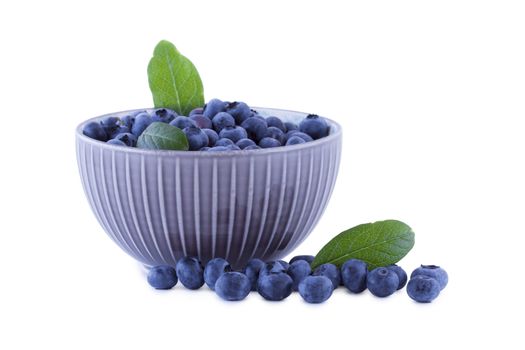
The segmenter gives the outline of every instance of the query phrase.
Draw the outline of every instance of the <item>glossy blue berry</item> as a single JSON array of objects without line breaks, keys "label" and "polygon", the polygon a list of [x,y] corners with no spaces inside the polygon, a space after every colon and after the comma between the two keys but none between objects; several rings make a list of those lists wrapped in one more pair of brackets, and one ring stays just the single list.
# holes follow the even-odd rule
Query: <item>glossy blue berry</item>
[{"label": "glossy blue berry", "polygon": [[177,117],[179,115],[174,111],[169,109],[163,108],[159,108],[154,110],[153,109],[151,117],[154,122],[160,122],[169,123]]},{"label": "glossy blue berry", "polygon": [[125,145],[131,147],[135,147],[137,142],[137,138],[134,134],[130,133],[122,133],[115,136],[115,139],[122,141]]},{"label": "glossy blue berry", "polygon": [[262,148],[267,148],[280,147],[281,145],[281,143],[277,140],[273,138],[269,137],[264,137],[264,138],[260,140],[258,145]]},{"label": "glossy blue berry", "polygon": [[269,126],[267,129],[265,137],[270,137],[275,139],[279,141],[280,144],[284,144],[286,141],[286,137],[284,133],[281,129],[278,128],[273,126]]},{"label": "glossy blue berry", "polygon": [[118,128],[120,125],[120,119],[114,116],[109,116],[104,118],[103,118],[100,123],[100,124],[108,136],[112,135]]},{"label": "glossy blue berry", "polygon": [[190,111],[191,112],[187,115],[191,117],[191,116],[196,115],[203,115],[203,110],[205,110],[201,107],[197,107]]},{"label": "glossy blue berry", "polygon": [[212,99],[204,106],[202,114],[206,117],[210,119],[211,119],[217,114],[224,111],[226,107],[227,103],[224,102],[218,99]]},{"label": "glossy blue berry", "polygon": [[111,139],[106,142],[106,143],[118,146],[127,146],[123,141],[116,139]]},{"label": "glossy blue berry", "polygon": [[182,130],[188,127],[192,127],[190,126],[196,127],[196,125],[194,121],[188,117],[184,116],[179,116],[177,117],[169,123],[169,124],[178,128]]},{"label": "glossy blue berry", "polygon": [[367,264],[363,261],[356,259],[350,259],[344,263],[341,267],[341,276],[343,283],[348,290],[354,293],[360,293],[364,291],[367,287],[367,279],[368,269]]},{"label": "glossy blue berry", "polygon": [[226,272],[232,271],[230,264],[225,259],[221,258],[214,258],[207,263],[204,272],[204,280],[206,284],[210,289],[215,290],[215,286],[216,282],[220,276]]},{"label": "glossy blue berry", "polygon": [[119,125],[112,133],[113,134],[109,135],[109,138],[115,138],[117,135],[125,133],[131,133],[131,129],[128,127],[123,125]]},{"label": "glossy blue berry", "polygon": [[214,130],[220,133],[221,130],[226,127],[231,126],[231,127],[235,126],[235,121],[233,117],[229,114],[225,112],[220,112],[213,117],[212,122]]},{"label": "glossy blue berry", "polygon": [[283,122],[280,118],[274,116],[270,116],[266,118],[266,119],[268,127],[275,127],[279,129],[284,133],[286,132],[286,128]]},{"label": "glossy blue berry", "polygon": [[287,140],[285,145],[287,146],[301,144],[306,142],[303,138],[296,136],[292,136]]},{"label": "glossy blue berry", "polygon": [[152,119],[149,114],[145,112],[141,112],[135,116],[135,119],[131,130],[134,135],[138,138],[147,127],[153,122]]},{"label": "glossy blue berry", "polygon": [[125,117],[120,118],[120,125],[128,128],[130,131],[131,132],[132,125],[134,121],[135,117],[136,116],[129,115],[123,116]]},{"label": "glossy blue berry", "polygon": [[238,272],[224,272],[217,280],[215,286],[215,290],[218,295],[223,299],[229,301],[239,301],[244,299],[250,293],[251,289],[251,284],[249,278],[245,274]]},{"label": "glossy blue berry", "polygon": [[276,262],[280,263],[283,267],[285,270],[286,272],[290,266],[290,264],[284,260],[276,260]]},{"label": "glossy blue berry", "polygon": [[189,149],[191,151],[198,150],[208,145],[208,137],[205,132],[204,132],[199,128],[195,126],[191,126],[183,129],[184,134],[185,134],[188,141]]},{"label": "glossy blue berry", "polygon": [[101,141],[107,141],[108,137],[103,127],[97,122],[88,122],[83,128],[83,134],[93,139]]},{"label": "glossy blue berry", "polygon": [[233,151],[237,151],[241,150],[237,145],[234,144],[226,146],[228,149],[229,150]]},{"label": "glossy blue berry", "polygon": [[257,290],[260,295],[267,300],[274,301],[279,301],[284,299],[289,296],[292,292],[293,282],[292,278],[286,273],[271,273],[267,274],[260,274],[257,285]]},{"label": "glossy blue berry", "polygon": [[324,118],[318,116],[314,114],[309,114],[299,125],[299,130],[304,133],[308,134],[310,136],[314,139],[318,139],[324,137],[328,135],[329,129],[328,125],[324,119]]},{"label": "glossy blue berry", "polygon": [[305,278],[311,274],[311,269],[310,265],[307,261],[303,260],[298,260],[293,263],[289,265],[291,266],[287,270],[288,276],[289,274],[293,281],[293,290],[296,291],[298,290],[299,283]]},{"label": "glossy blue berry", "polygon": [[251,117],[253,114],[249,107],[246,103],[242,102],[230,102],[226,107],[226,112],[227,112],[234,117],[236,123],[239,125],[247,119]]},{"label": "glossy blue berry", "polygon": [[399,284],[399,280],[397,274],[393,271],[385,267],[379,267],[369,272],[367,276],[367,287],[372,294],[378,297],[386,297],[394,293],[397,289]]},{"label": "glossy blue berry", "polygon": [[294,256],[290,261],[289,263],[290,265],[297,261],[302,260],[303,260],[309,263],[310,265],[312,261],[313,261],[315,257],[312,255],[297,255],[299,256]]},{"label": "glossy blue berry", "polygon": [[210,119],[201,115],[196,114],[188,117],[193,121],[196,126],[202,129],[210,129],[213,127]]},{"label": "glossy blue berry", "polygon": [[286,122],[284,123],[285,129],[285,133],[294,130],[298,130],[298,128],[299,128],[297,124],[290,122]]},{"label": "glossy blue berry", "polygon": [[440,285],[440,289],[445,288],[448,283],[448,275],[446,271],[442,268],[436,265],[421,265],[420,267],[414,270],[411,274],[410,279],[418,275],[425,275],[433,278],[437,280]]},{"label": "glossy blue berry", "polygon": [[232,145],[234,145],[234,142],[232,140],[225,138],[221,138],[215,142],[215,146],[222,146],[226,147]]},{"label": "glossy blue berry", "polygon": [[242,139],[247,138],[247,133],[245,129],[239,126],[227,126],[222,129],[219,133],[219,137],[222,138],[226,138],[232,140],[234,143]]},{"label": "glossy blue berry", "polygon": [[243,271],[245,275],[249,278],[251,285],[251,290],[256,290],[257,286],[257,282],[259,275],[260,270],[265,266],[265,264],[262,260],[254,258],[249,261],[248,262]]},{"label": "glossy blue berry", "polygon": [[262,148],[257,145],[251,145],[246,147],[242,150],[253,150],[260,149]]},{"label": "glossy blue berry", "polygon": [[284,136],[288,139],[287,140],[292,137],[298,137],[302,138],[305,142],[308,142],[313,141],[312,137],[302,132],[295,130],[293,130],[289,132]]},{"label": "glossy blue berry", "polygon": [[151,268],[148,272],[147,277],[148,282],[153,288],[158,289],[171,289],[177,284],[178,280],[176,273],[176,271],[173,267],[165,265],[160,265]]},{"label": "glossy blue berry", "polygon": [[317,276],[324,276],[328,278],[332,281],[334,289],[337,288],[340,284],[341,280],[340,271],[337,267],[336,265],[328,263],[321,265],[314,269],[312,275]]},{"label": "glossy blue berry", "polygon": [[398,285],[397,290],[401,289],[406,285],[407,281],[407,276],[406,272],[399,266],[394,264],[393,265],[385,266],[389,269],[393,271],[397,274],[399,280],[399,284]]},{"label": "glossy blue berry", "polygon": [[200,288],[204,283],[203,272],[203,268],[200,262],[197,258],[193,257],[185,257],[177,261],[176,268],[176,272],[178,277],[180,281],[186,288],[195,290]]},{"label": "glossy blue berry", "polygon": [[407,294],[414,300],[421,303],[428,303],[438,297],[440,293],[441,287],[440,283],[434,278],[430,277],[427,275],[417,275],[413,277],[412,276],[407,285]]},{"label": "glossy blue berry", "polygon": [[245,129],[247,133],[249,138],[257,142],[264,138],[268,127],[265,119],[257,116],[247,119],[240,125]]},{"label": "glossy blue berry", "polygon": [[321,303],[329,299],[333,292],[334,288],[331,280],[324,276],[308,276],[299,283],[298,289],[299,293],[304,300],[308,303]]},{"label": "glossy blue berry", "polygon": [[212,129],[205,129],[207,128],[201,130],[208,136],[208,146],[211,147],[215,146],[215,144],[219,139],[219,137],[216,131]]},{"label": "glossy blue berry", "polygon": [[285,267],[278,261],[269,261],[271,262],[267,262],[260,270],[259,273],[259,277],[263,275],[274,274],[286,273],[286,267]]},{"label": "glossy blue berry", "polygon": [[244,149],[249,146],[256,145],[254,141],[250,139],[246,138],[244,138],[237,141],[236,144],[239,148]]}]

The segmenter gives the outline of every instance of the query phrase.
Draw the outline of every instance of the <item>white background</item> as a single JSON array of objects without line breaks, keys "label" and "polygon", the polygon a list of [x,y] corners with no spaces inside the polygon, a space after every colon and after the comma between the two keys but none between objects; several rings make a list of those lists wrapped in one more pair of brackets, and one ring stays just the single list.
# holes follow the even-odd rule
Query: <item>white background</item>
[{"label": "white background", "polygon": [[[0,175],[0,267],[0,349],[11,349],[240,348],[244,349],[369,348],[523,348],[522,324],[524,283],[523,258],[525,191],[524,142],[525,94],[525,8],[520,1],[290,1],[263,2],[195,1],[84,3],[45,1],[0,3],[0,142],[2,163]],[[204,83],[206,99],[244,100],[249,104],[318,113],[336,119],[344,128],[344,148],[338,182],[327,210],[312,234],[294,253],[315,253],[329,238],[345,229],[364,222],[393,218],[407,222],[416,232],[416,246],[400,264],[410,271],[420,263],[439,264],[449,270],[450,284],[430,306],[411,302],[404,290],[387,299],[374,298],[367,292],[354,296],[339,288],[325,305],[306,305],[296,293],[281,303],[266,302],[254,292],[242,303],[225,303],[206,288],[191,293],[179,285],[170,292],[151,290],[138,264],[118,249],[100,228],[84,197],[76,166],[73,128],[84,119],[114,111],[152,106],[145,68],[158,40],[169,39],[196,64]]]}]

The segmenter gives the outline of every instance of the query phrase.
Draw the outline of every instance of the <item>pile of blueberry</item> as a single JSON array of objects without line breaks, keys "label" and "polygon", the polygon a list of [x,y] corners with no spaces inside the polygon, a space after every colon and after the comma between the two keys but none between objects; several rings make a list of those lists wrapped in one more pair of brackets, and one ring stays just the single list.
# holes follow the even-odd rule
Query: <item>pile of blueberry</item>
[{"label": "pile of blueberry", "polygon": [[300,144],[327,136],[329,132],[329,126],[323,118],[311,113],[298,124],[283,121],[275,116],[264,118],[243,102],[224,102],[218,99],[212,99],[202,108],[196,108],[191,111],[188,116],[180,116],[175,112],[165,108],[155,109],[150,113],[142,111],[132,115],[127,115],[121,118],[110,116],[99,122],[90,122],[85,125],[83,132],[86,136],[115,145],[135,147],[139,136],[152,122],[160,122],[167,123],[182,130],[187,137],[190,151],[218,151],[258,149]]},{"label": "pile of blueberry", "polygon": [[[238,301],[243,299],[252,291],[257,291],[265,300],[278,301],[285,299],[294,291],[298,291],[302,298],[309,303],[321,303],[327,300],[338,286],[343,285],[352,293],[360,293],[367,289],[376,297],[387,297],[407,284],[407,275],[403,269],[396,265],[381,267],[368,271],[367,263],[356,259],[350,259],[343,264],[340,269],[334,264],[322,264],[312,271],[311,266],[314,257],[309,255],[295,256],[289,263],[282,260],[267,262],[257,259],[250,260],[242,271],[234,271],[229,263],[224,258],[213,258],[204,267],[196,257],[184,257],[178,261],[175,268],[164,265],[151,268],[148,273],[148,283],[156,289],[170,289],[176,285],[179,280],[188,289],[199,289],[205,283],[223,299],[230,301]],[[433,265],[423,265],[412,272],[407,291],[410,297],[419,302],[430,302],[435,299],[448,280],[447,273],[442,269]]]}]

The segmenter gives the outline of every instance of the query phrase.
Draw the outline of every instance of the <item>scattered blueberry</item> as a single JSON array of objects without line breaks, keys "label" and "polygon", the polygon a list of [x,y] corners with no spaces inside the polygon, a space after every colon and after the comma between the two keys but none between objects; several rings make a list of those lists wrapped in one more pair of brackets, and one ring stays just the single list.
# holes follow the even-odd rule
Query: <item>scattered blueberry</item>
[{"label": "scattered blueberry", "polygon": [[329,128],[325,120],[317,115],[313,114],[309,114],[304,120],[303,119],[299,125],[300,131],[309,135],[314,139],[318,139],[324,137],[328,135]]},{"label": "scattered blueberry", "polygon": [[293,263],[290,266],[287,270],[288,276],[289,274],[293,281],[293,290],[296,291],[298,290],[299,283],[305,278],[311,274],[311,269],[310,265],[307,261],[303,260],[298,260]]},{"label": "scattered blueberry", "polygon": [[227,138],[220,138],[219,140],[215,142],[215,146],[222,146],[226,147],[232,145],[234,145],[234,142],[231,140]]},{"label": "scattered blueberry", "polygon": [[288,274],[284,273],[271,273],[267,274],[260,274],[257,284],[257,290],[261,296],[267,300],[274,301],[279,301],[284,299],[289,296],[292,292],[293,280]]},{"label": "scattered blueberry", "polygon": [[330,279],[332,282],[334,289],[335,289],[339,286],[341,281],[341,277],[340,272],[336,265],[328,263],[319,266],[313,271],[312,275],[317,276],[324,276]]},{"label": "scattered blueberry", "polygon": [[244,149],[249,146],[256,145],[254,141],[250,139],[246,138],[244,138],[237,141],[236,144],[239,148]]},{"label": "scattered blueberry", "polygon": [[258,259],[251,259],[247,264],[244,269],[243,271],[249,279],[251,284],[251,290],[256,290],[258,277],[259,277],[259,272],[265,265],[265,264],[262,260]]},{"label": "scattered blueberry", "polygon": [[277,147],[281,146],[281,143],[277,140],[273,138],[269,137],[265,137],[259,141],[259,146],[262,148],[270,148]]},{"label": "scattered blueberry", "polygon": [[185,257],[177,261],[176,268],[176,272],[178,277],[180,281],[186,288],[191,289],[199,289],[204,283],[203,273],[203,269],[198,259],[193,257]]},{"label": "scattered blueberry", "polygon": [[194,121],[188,117],[184,116],[179,116],[177,117],[169,123],[169,124],[178,128],[182,130],[188,127],[192,126],[196,127],[196,125]]},{"label": "scattered blueberry", "polygon": [[270,116],[266,118],[266,120],[268,127],[275,127],[279,129],[284,133],[286,132],[286,128],[282,120],[277,117],[273,116]]},{"label": "scattered blueberry", "polygon": [[147,112],[141,112],[135,116],[135,119],[131,130],[133,134],[137,137],[139,137],[146,128],[153,122],[152,119]]},{"label": "scattered blueberry", "polygon": [[367,287],[367,278],[368,268],[366,263],[360,260],[356,259],[350,259],[344,263],[341,267],[341,276],[343,283],[347,289],[354,293],[360,293],[364,291]]},{"label": "scattered blueberry", "polygon": [[234,143],[242,139],[247,138],[247,133],[245,129],[239,126],[229,126],[222,128],[222,129],[219,133],[219,137],[222,138],[226,138],[232,140]]},{"label": "scattered blueberry", "polygon": [[292,258],[289,263],[290,265],[297,261],[302,260],[307,261],[310,265],[314,258],[316,258],[312,255],[299,255]]},{"label": "scattered blueberry", "polygon": [[107,141],[108,136],[107,135],[103,127],[97,122],[88,122],[83,128],[83,134],[91,138],[101,141]]},{"label": "scattered blueberry", "polygon": [[306,142],[303,138],[296,136],[292,136],[287,140],[285,145],[287,146],[292,145],[301,144]]},{"label": "scattered blueberry", "polygon": [[126,145],[123,141],[116,139],[111,139],[106,142],[109,144],[110,144],[118,146],[126,146]]},{"label": "scattered blueberry", "polygon": [[213,117],[212,122],[214,130],[220,133],[221,130],[226,127],[231,126],[235,126],[235,121],[233,117],[229,114],[225,112],[220,112]]},{"label": "scattered blueberry", "polygon": [[446,271],[440,267],[435,265],[421,265],[420,267],[414,270],[411,274],[410,279],[418,275],[425,275],[433,278],[437,280],[440,285],[441,290],[447,286],[448,282],[448,275]]},{"label": "scattered blueberry", "polygon": [[397,290],[401,289],[406,285],[407,281],[407,275],[406,273],[400,266],[393,264],[385,267],[393,271],[397,274],[399,280],[399,284],[398,285]]},{"label": "scattered blueberry", "polygon": [[251,288],[251,284],[249,278],[245,274],[238,272],[225,272],[218,278],[215,284],[215,290],[218,295],[223,299],[229,301],[239,301],[244,299],[250,292]]},{"label": "scattered blueberry", "polygon": [[277,274],[284,273],[286,272],[286,268],[278,261],[269,261],[271,262],[267,262],[263,267],[262,266],[259,272],[259,276],[271,274]]},{"label": "scattered blueberry", "polygon": [[386,297],[394,293],[397,289],[399,284],[399,280],[397,274],[393,271],[385,267],[379,267],[369,272],[367,276],[367,287],[372,294],[378,297]]},{"label": "scattered blueberry", "polygon": [[299,293],[304,300],[308,303],[321,303],[329,299],[333,292],[334,288],[331,280],[324,276],[308,276],[302,280],[299,284],[298,289]]},{"label": "scattered blueberry", "polygon": [[122,133],[115,136],[115,139],[122,141],[125,145],[131,147],[135,147],[137,142],[137,138],[134,134],[130,133]]},{"label": "scattered blueberry", "polygon": [[284,125],[286,130],[283,131],[288,132],[294,130],[298,130],[299,128],[297,124],[290,122],[285,122]]},{"label": "scattered blueberry", "polygon": [[207,263],[204,272],[204,280],[207,285],[210,289],[215,290],[215,284],[219,277],[223,274],[232,270],[231,266],[225,259],[221,258],[214,258]]},{"label": "scattered blueberry", "polygon": [[217,114],[224,111],[226,107],[226,103],[218,99],[212,99],[204,106],[202,114],[206,117],[210,119],[211,119]]},{"label": "scattered blueberry", "polygon": [[195,126],[191,126],[184,129],[182,129],[187,138],[189,146],[190,151],[198,150],[203,147],[207,146],[209,141],[207,136],[205,132],[204,132],[199,128]]},{"label": "scattered blueberry", "polygon": [[213,147],[215,144],[217,140],[218,142],[219,137],[215,130],[206,128],[201,130],[208,136],[208,145],[209,147]]},{"label": "scattered blueberry", "polygon": [[240,125],[245,129],[247,133],[249,138],[257,142],[264,138],[266,134],[267,126],[266,120],[257,116],[253,117],[254,118],[249,118]]},{"label": "scattered blueberry", "polygon": [[196,126],[202,129],[210,129],[213,127],[210,119],[201,115],[196,114],[189,117],[194,123]]},{"label": "scattered blueberry", "polygon": [[173,267],[165,265],[162,265],[153,267],[148,271],[147,278],[148,283],[155,289],[171,289],[177,284],[178,280],[176,273],[176,271]]},{"label": "scattered blueberry", "polygon": [[407,294],[414,300],[421,303],[428,303],[437,298],[440,293],[441,287],[440,283],[436,279],[426,275],[416,275],[410,279],[407,285]]},{"label": "scattered blueberry", "polygon": [[234,117],[236,123],[239,125],[247,119],[251,117],[253,113],[247,104],[243,102],[231,102],[233,103],[229,103],[226,107],[226,112],[227,112],[233,117]]}]

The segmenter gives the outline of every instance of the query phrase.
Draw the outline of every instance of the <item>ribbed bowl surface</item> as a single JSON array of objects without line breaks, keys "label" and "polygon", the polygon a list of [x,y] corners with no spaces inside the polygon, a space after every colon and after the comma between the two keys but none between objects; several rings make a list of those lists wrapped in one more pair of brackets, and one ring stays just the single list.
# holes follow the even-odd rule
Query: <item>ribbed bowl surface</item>
[{"label": "ribbed bowl surface", "polygon": [[[198,256],[204,262],[214,257],[224,257],[237,268],[253,257],[269,260],[284,257],[309,235],[324,211],[334,186],[339,166],[342,134],[339,124],[329,120],[331,128],[329,137],[299,145],[260,150],[212,153],[206,152],[155,151],[109,145],[84,136],[81,131],[85,123],[106,117],[102,116],[87,121],[79,125],[76,132],[77,159],[84,190],[93,212],[106,233],[127,253],[145,265],[173,264],[183,256]],[[305,113],[263,108],[255,108],[264,116],[275,115],[285,120],[297,122],[305,117]],[[132,111],[111,114],[118,116],[128,114]]]}]

